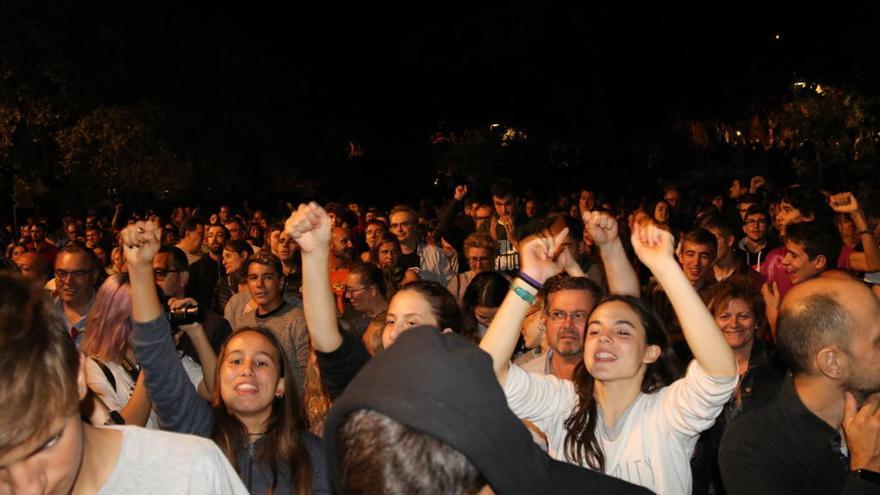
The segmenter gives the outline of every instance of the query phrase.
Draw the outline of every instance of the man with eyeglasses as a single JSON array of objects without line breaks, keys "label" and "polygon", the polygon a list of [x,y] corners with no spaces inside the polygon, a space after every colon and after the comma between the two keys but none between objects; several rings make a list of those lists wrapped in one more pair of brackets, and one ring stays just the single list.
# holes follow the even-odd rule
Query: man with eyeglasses
[{"label": "man with eyeglasses", "polygon": [[[163,245],[153,259],[153,268],[156,283],[166,298],[179,299],[185,297],[185,289],[190,278],[190,274],[185,253],[177,247]],[[199,304],[202,308],[205,319],[202,325],[205,334],[214,352],[218,354],[223,343],[232,332],[230,324],[220,315],[211,311]],[[178,345],[179,349],[200,363],[196,349],[188,335],[184,333]]]},{"label": "man with eyeglasses", "polygon": [[61,318],[72,339],[76,342],[78,347],[81,342],[86,326],[88,313],[93,303],[99,272],[97,261],[93,254],[85,248],[75,243],[64,247],[59,251],[54,263],[55,288],[56,297],[53,304],[56,311]]},{"label": "man with eyeglasses", "polygon": [[350,302],[350,307],[343,316],[343,320],[357,335],[362,336],[373,318],[387,309],[388,303],[386,296],[386,286],[382,271],[378,266],[367,263],[357,263],[349,270],[344,287],[344,297]]},{"label": "man with eyeglasses", "polygon": [[745,214],[743,226],[742,228],[745,235],[737,245],[736,255],[755,271],[760,272],[762,263],[768,254],[775,246],[771,245],[769,233],[769,215],[765,209],[760,205],[755,204],[749,207]]},{"label": "man with eyeglasses", "polygon": [[[602,290],[595,282],[583,276],[560,274],[546,280],[542,289],[546,295],[542,320],[546,329],[548,352],[527,362],[523,367],[526,371],[542,374],[551,374],[561,379],[571,380],[574,369],[583,359],[583,350],[586,324],[590,314],[602,296]],[[627,257],[620,238],[616,220],[606,212],[592,211],[581,216],[585,226],[600,251],[609,291],[613,294],[624,294],[639,297],[639,283],[635,272]],[[553,235],[557,233],[552,229],[548,232]]]},{"label": "man with eyeglasses", "polygon": [[556,376],[561,379],[571,380],[574,369],[583,359],[583,349],[586,323],[590,314],[601,297],[601,290],[595,283],[585,277],[577,277],[561,274],[547,280],[544,285],[547,295],[543,317],[549,349],[547,353],[531,360],[523,365],[523,369],[529,372]]}]

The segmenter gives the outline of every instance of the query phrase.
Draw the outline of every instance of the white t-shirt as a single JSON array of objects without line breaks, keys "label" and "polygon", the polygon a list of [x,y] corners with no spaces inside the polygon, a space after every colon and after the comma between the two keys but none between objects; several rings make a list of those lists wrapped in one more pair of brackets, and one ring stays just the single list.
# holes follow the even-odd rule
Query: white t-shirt
[{"label": "white t-shirt", "polygon": [[[690,461],[699,433],[711,427],[735,388],[737,377],[719,378],[708,376],[694,359],[685,377],[653,394],[640,394],[611,431],[606,431],[600,407],[596,434],[605,455],[605,474],[651,489],[660,494],[687,494],[691,492],[692,484]],[[512,364],[504,388],[510,407],[517,416],[530,421],[547,435],[550,456],[565,461],[564,442],[567,435],[564,423],[578,403],[573,382],[559,379],[554,376],[529,373]]]},{"label": "white t-shirt", "polygon": [[[122,365],[112,362],[103,362],[111,372],[116,382],[115,390],[98,364],[90,357],[86,362],[85,370],[87,385],[101,400],[111,410],[121,411],[126,405],[134,391],[136,383]],[[202,368],[188,356],[182,356],[182,364],[195,388],[203,380]],[[144,427],[150,429],[159,429],[158,420],[155,410],[151,410],[148,420]]]},{"label": "white t-shirt", "polygon": [[238,475],[213,441],[200,437],[128,426],[113,427],[123,433],[123,442],[115,467],[98,494],[102,495],[119,494],[133,495],[167,493],[190,494],[247,495],[247,491]]}]

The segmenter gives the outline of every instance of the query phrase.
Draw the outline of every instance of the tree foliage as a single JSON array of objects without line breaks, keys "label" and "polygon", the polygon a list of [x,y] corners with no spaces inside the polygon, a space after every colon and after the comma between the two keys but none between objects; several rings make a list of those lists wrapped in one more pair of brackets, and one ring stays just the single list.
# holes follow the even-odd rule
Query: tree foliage
[{"label": "tree foliage", "polygon": [[154,196],[176,195],[187,187],[191,178],[191,165],[176,155],[163,138],[162,129],[165,118],[161,110],[152,105],[100,107],[81,118],[73,125],[56,133],[63,173],[70,179],[72,185],[88,194],[132,197],[138,195],[150,194]]}]

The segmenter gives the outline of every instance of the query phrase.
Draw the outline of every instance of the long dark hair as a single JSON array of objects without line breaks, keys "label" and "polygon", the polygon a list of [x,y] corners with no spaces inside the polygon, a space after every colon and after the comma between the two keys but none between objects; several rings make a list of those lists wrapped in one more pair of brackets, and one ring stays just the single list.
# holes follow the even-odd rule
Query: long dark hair
[{"label": "long dark hair", "polygon": [[212,395],[211,404],[214,410],[215,418],[211,437],[239,474],[241,474],[237,461],[237,452],[249,443],[249,435],[245,425],[224,405],[220,391],[220,370],[225,358],[228,341],[244,332],[253,332],[261,335],[271,342],[277,353],[281,378],[284,382],[285,390],[283,397],[275,399],[271,404],[271,412],[266,425],[265,441],[256,453],[256,460],[262,464],[268,465],[272,474],[272,483],[268,493],[274,493],[278,482],[278,457],[286,464],[291,474],[291,485],[294,493],[310,493],[312,481],[312,464],[302,436],[307,429],[300,407],[296,384],[292,377],[291,366],[286,355],[277,339],[270,331],[263,328],[243,328],[232,334],[221,348],[215,373],[215,385]]},{"label": "long dark hair", "polygon": [[462,311],[464,320],[463,335],[476,342],[478,338],[478,328],[479,324],[474,313],[477,306],[498,308],[510,289],[510,283],[501,273],[494,271],[487,271],[478,274],[473,278],[464,293],[462,304]]},{"label": "long dark hair", "polygon": [[[597,405],[594,395],[595,379],[590,375],[582,359],[573,372],[573,381],[578,400],[576,407],[564,423],[567,433],[564,443],[564,451],[567,459],[581,465],[585,464],[594,470],[605,472],[605,456],[595,432],[597,420]],[[637,314],[645,330],[647,346],[656,345],[662,350],[660,356],[654,363],[648,364],[641,386],[642,393],[653,393],[673,382],[681,376],[681,369],[678,359],[671,348],[662,323],[648,306],[637,298],[625,295],[611,295],[603,299],[595,308],[609,302],[618,301],[625,303]]]}]

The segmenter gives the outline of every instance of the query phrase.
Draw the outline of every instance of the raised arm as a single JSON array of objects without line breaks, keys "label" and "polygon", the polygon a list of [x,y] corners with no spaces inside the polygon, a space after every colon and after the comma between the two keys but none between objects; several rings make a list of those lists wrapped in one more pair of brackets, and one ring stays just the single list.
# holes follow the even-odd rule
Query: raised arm
[{"label": "raised arm", "polygon": [[618,224],[615,218],[605,212],[593,211],[584,213],[583,218],[584,224],[593,240],[599,248],[605,272],[605,276],[610,294],[629,295],[639,298],[640,292],[639,282],[635,271],[628,259],[619,236]]},{"label": "raised arm", "polygon": [[854,252],[850,258],[850,268],[855,271],[864,272],[873,272],[880,271],[880,247],[869,225],[861,208],[853,194],[848,191],[830,196],[829,203],[834,212],[848,214],[852,220],[862,245],[863,252]]},{"label": "raised arm", "polygon": [[[203,376],[204,393],[207,393],[201,397],[208,399],[213,392],[215,371],[217,364],[217,357],[205,332],[203,326],[199,323],[194,323],[190,325],[181,325],[180,329],[184,331],[190,339],[197,353],[202,370]],[[200,393],[202,392],[200,387]]]},{"label": "raised arm", "polygon": [[[506,296],[481,342],[480,347],[492,357],[493,368],[500,383],[505,384],[510,364],[510,359],[516,346],[523,320],[532,304],[525,299],[534,298],[538,291],[528,283],[518,277],[512,282],[511,289]],[[550,277],[560,272],[570,261],[567,249],[559,249],[568,234],[568,229],[564,229],[553,237],[547,237],[538,235],[527,238],[519,245],[521,271],[525,276],[541,284]],[[525,292],[525,296],[516,293]]]},{"label": "raised arm", "polygon": [[467,185],[459,185],[455,187],[454,197],[453,198],[440,215],[437,227],[438,231],[444,232],[451,228],[453,222],[459,209],[459,207],[465,196],[467,195],[468,189]]},{"label": "raised arm", "polygon": [[161,228],[157,223],[149,222],[138,222],[122,230],[123,251],[128,265],[132,297],[132,323],[146,323],[156,319],[161,316],[163,311],[157,293],[152,264],[153,259],[160,248]]},{"label": "raised arm", "polygon": [[200,398],[188,378],[173,343],[169,324],[160,305],[152,267],[152,259],[158,251],[161,228],[153,222],[138,222],[122,230],[123,247],[128,265],[132,295],[132,316],[133,330],[131,340],[135,354],[142,368],[148,394],[158,414],[160,426],[167,430],[208,436],[213,422],[213,413],[207,403]]},{"label": "raised arm", "polygon": [[636,253],[643,264],[648,267],[667,295],[681,324],[683,333],[695,359],[708,375],[718,377],[726,377],[735,376],[737,372],[736,362],[732,351],[708,310],[674,258],[674,240],[671,234],[653,225],[642,226],[636,223],[633,228],[632,243]]},{"label": "raised arm", "polygon": [[331,230],[329,217],[324,209],[314,201],[306,205],[300,205],[286,222],[285,231],[299,244],[302,255],[302,286],[304,313],[313,348],[320,352],[329,353],[339,348],[342,343],[342,336],[339,331],[336,310],[336,305],[330,283],[328,265],[330,236]]}]

